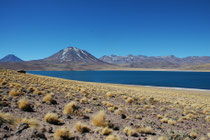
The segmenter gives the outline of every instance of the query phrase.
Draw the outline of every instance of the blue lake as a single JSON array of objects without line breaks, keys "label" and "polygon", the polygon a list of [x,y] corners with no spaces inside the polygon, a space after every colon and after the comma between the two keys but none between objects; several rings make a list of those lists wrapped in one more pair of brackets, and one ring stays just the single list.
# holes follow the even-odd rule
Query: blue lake
[{"label": "blue lake", "polygon": [[189,88],[206,89],[210,89],[210,72],[185,72],[165,71],[28,71],[28,73],[42,75],[46,76],[57,77],[67,79],[83,81],[93,82],[110,83],[119,84],[140,85],[153,86],[174,87]]}]

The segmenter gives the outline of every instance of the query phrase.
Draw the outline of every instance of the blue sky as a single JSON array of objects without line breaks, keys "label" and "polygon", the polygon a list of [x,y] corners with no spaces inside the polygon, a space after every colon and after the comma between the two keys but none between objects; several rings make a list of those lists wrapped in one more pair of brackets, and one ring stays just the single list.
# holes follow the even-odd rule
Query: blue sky
[{"label": "blue sky", "polygon": [[74,46],[86,50],[97,57],[113,54],[122,55],[134,54],[135,55],[139,54],[151,56],[164,56],[173,54],[180,57],[191,56],[210,56],[210,0],[0,0],[0,57],[13,53],[24,60],[41,59],[69,46]]}]

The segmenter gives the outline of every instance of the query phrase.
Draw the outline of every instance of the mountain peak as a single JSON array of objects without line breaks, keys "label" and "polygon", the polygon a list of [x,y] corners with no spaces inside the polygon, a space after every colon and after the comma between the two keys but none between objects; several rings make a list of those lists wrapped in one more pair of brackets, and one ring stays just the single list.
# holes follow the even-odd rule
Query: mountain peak
[{"label": "mountain peak", "polygon": [[20,62],[24,61],[22,60],[13,54],[9,54],[6,56],[1,59],[0,58],[0,62]]},{"label": "mountain peak", "polygon": [[44,59],[46,61],[52,61],[61,63],[65,62],[72,63],[98,63],[100,62],[101,64],[101,60],[100,60],[96,58],[92,55],[84,50],[82,50],[78,48],[70,46],[71,47],[64,48],[66,49],[61,50],[53,55],[49,57]]}]

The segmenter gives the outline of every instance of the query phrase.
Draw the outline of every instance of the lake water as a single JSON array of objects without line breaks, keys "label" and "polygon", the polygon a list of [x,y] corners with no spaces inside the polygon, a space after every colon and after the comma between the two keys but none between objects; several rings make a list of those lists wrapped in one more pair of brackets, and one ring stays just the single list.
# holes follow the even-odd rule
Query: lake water
[{"label": "lake water", "polygon": [[210,72],[186,72],[164,71],[28,71],[28,73],[36,74],[41,75],[47,76],[56,77],[67,79],[83,81],[94,82],[108,83],[121,84],[137,85],[152,86],[175,87],[186,88],[209,89],[210,89]]}]

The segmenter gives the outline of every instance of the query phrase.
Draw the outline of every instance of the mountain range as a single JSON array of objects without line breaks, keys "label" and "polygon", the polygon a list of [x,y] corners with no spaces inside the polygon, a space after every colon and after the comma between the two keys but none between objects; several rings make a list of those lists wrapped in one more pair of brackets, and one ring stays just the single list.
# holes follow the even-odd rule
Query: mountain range
[{"label": "mountain range", "polygon": [[100,60],[101,60],[108,63],[117,64],[123,66],[137,68],[176,68],[190,66],[198,65],[202,65],[210,63],[210,56],[191,56],[183,58],[180,58],[173,55],[165,56],[149,56],[139,55],[133,56],[135,55],[121,56],[114,55],[106,56],[106,55],[100,58]]},{"label": "mountain range", "polygon": [[85,50],[81,50],[75,47],[68,47],[68,48],[61,50],[58,52],[46,58],[38,60],[26,61],[17,62],[15,61],[9,60],[6,62],[0,62],[0,67],[4,68],[13,69],[18,70],[16,69],[33,70],[98,70],[108,68],[112,68],[116,67],[115,65],[104,62],[98,59],[86,51]]},{"label": "mountain range", "polygon": [[135,68],[146,69],[171,69],[202,70],[210,70],[210,56],[191,56],[183,58],[180,58],[173,55],[165,56],[155,56],[133,55],[124,56],[110,55],[108,56],[106,55],[100,58],[95,57],[86,51],[79,49],[75,47],[68,47],[46,58],[40,59],[41,60],[24,61],[14,55],[8,55],[0,60],[0,67],[4,68],[13,69],[18,70],[16,69],[33,70],[114,70],[121,69],[123,70]]}]

